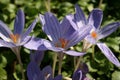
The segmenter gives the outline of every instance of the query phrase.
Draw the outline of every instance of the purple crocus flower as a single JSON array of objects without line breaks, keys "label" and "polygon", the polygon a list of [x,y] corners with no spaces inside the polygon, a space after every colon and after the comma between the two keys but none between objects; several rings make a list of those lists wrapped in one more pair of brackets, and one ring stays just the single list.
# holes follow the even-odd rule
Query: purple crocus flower
[{"label": "purple crocus flower", "polygon": [[28,80],[39,80],[42,79],[40,80],[45,80],[45,79],[38,65],[36,65],[38,64],[32,61],[28,64],[27,69],[27,74]]},{"label": "purple crocus flower", "polygon": [[60,75],[59,75],[54,78],[52,76],[52,68],[49,66],[44,67],[42,70],[39,68],[40,64],[38,63],[41,63],[42,59],[43,59],[44,53],[43,51],[37,51],[33,54],[32,52],[30,56],[31,62],[28,64],[27,71],[28,80],[62,80],[62,76]]},{"label": "purple crocus flower", "polygon": [[79,68],[78,70],[76,70],[72,77],[72,80],[90,80],[90,79],[86,77],[82,77],[85,76],[85,74],[84,76],[82,72]]},{"label": "purple crocus flower", "polygon": [[88,66],[84,63],[82,63],[79,68],[75,71],[72,77],[72,80],[91,80],[87,78],[86,75],[88,72]]},{"label": "purple crocus flower", "polygon": [[0,20],[0,37],[3,39],[0,39],[0,47],[7,47],[11,48],[23,45],[28,42],[31,38],[32,37],[28,36],[31,31],[32,31],[36,24],[37,20],[36,18],[31,25],[29,27],[26,32],[23,32],[25,22],[25,18],[24,13],[21,9],[19,9],[16,16],[14,24],[14,32],[11,32],[11,31],[7,26],[5,23]]},{"label": "purple crocus flower", "polygon": [[99,9],[97,8],[93,10],[92,11],[89,16],[88,19],[86,19],[84,14],[80,7],[77,5],[75,5],[75,8],[76,12],[74,16],[71,16],[74,18],[71,20],[69,19],[72,25],[76,25],[73,27],[76,29],[82,28],[83,25],[91,25],[92,27],[92,28],[89,34],[85,39],[85,40],[87,43],[88,45],[88,43],[91,44],[84,47],[85,50],[89,48],[90,46],[90,45],[94,44],[98,44],[97,45],[104,54],[108,59],[110,61],[117,66],[120,67],[120,63],[117,58],[116,58],[112,52],[107,46],[105,43],[98,42],[98,40],[102,39],[103,38],[104,38],[109,35],[113,32],[120,26],[120,22],[115,22],[107,25],[102,28],[101,29],[100,25],[102,21],[103,16],[103,12]]},{"label": "purple crocus flower", "polygon": [[51,50],[58,52],[62,52],[67,54],[69,55],[76,56],[80,56],[86,54],[83,52],[78,52],[71,50],[66,50],[69,48],[75,45],[79,42],[87,36],[85,35],[88,35],[91,28],[92,27],[86,27],[81,30],[76,30],[72,27],[70,23],[67,19],[68,17],[66,16],[59,24],[59,21],[57,19],[52,13],[48,12],[46,13],[44,14],[46,15],[41,15],[40,13],[40,19],[43,27],[42,28],[43,30],[47,35],[50,41],[46,40],[43,41],[44,46],[48,49]]},{"label": "purple crocus flower", "polygon": [[27,74],[28,80],[62,80],[62,76],[60,75],[59,75],[54,78],[52,78],[52,68],[49,66],[47,66],[41,70],[37,64],[36,63],[36,62],[31,61],[28,65],[27,70]]}]

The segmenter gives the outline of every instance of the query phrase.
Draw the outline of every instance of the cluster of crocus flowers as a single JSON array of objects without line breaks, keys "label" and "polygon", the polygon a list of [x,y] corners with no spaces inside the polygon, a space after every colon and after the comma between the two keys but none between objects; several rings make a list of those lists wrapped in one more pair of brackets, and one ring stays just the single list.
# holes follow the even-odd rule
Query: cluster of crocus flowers
[{"label": "cluster of crocus flowers", "polygon": [[[27,76],[29,80],[62,80],[62,75],[59,75],[54,78],[52,76],[52,69],[49,65],[43,68],[44,69],[40,69],[39,65],[40,66],[42,61],[44,57],[44,52],[42,51],[36,51],[35,53],[31,53],[30,56],[30,60],[31,60],[27,67]],[[82,67],[79,68],[73,73],[72,80],[90,80],[90,79],[86,77],[86,75],[88,72],[88,66],[84,63],[83,62],[80,66]]]},{"label": "cluster of crocus flowers", "polygon": [[[52,13],[48,12],[46,13],[44,14],[46,15],[41,15],[40,13],[40,17],[39,15],[42,24],[42,28],[43,30],[47,35],[49,39],[49,40],[40,39],[36,41],[36,38],[35,38],[28,43],[24,45],[27,46],[25,47],[35,50],[52,50],[52,51],[65,53],[69,55],[76,56],[80,56],[86,54],[83,52],[78,52],[71,50],[66,50],[69,48],[75,45],[82,40],[88,35],[90,30],[91,30],[92,27],[86,27],[81,30],[75,30],[67,18],[69,17],[67,15],[59,24],[59,21],[57,19]],[[35,47],[33,48],[31,48],[30,44],[32,42],[34,46],[35,44]],[[43,45],[42,47],[40,46]]]},{"label": "cluster of crocus flowers", "polygon": [[68,19],[67,15],[59,24],[59,21],[57,19],[52,13],[48,12],[43,16],[44,15],[40,15],[40,19],[43,26],[43,30],[47,35],[50,40],[51,41],[45,41],[44,43],[45,47],[49,49],[49,50],[58,51],[56,52],[61,52],[74,56],[79,56],[85,54],[85,53],[78,52],[71,50],[66,50],[69,48],[75,45],[86,37],[87,34],[88,36],[90,29],[91,31],[91,27],[86,27],[81,30],[75,30],[68,20],[67,17]]},{"label": "cluster of crocus flowers", "polygon": [[[24,45],[25,46],[28,48],[32,49],[36,50],[34,49],[41,50],[50,50],[54,51],[58,53],[59,61],[59,67],[58,74],[61,74],[62,61],[64,54],[64,53],[72,56],[81,56],[85,54],[85,52],[79,52],[72,50],[67,50],[71,47],[75,45],[85,38],[89,33],[89,31],[90,31],[92,27],[91,26],[83,28],[82,30],[80,29],[76,30],[75,31],[74,26],[72,26],[68,19],[69,17],[68,15],[66,16],[65,17],[60,23],[55,16],[50,12],[46,12],[44,15],[40,14],[39,17],[42,24],[42,28],[44,32],[45,32],[49,39],[50,40],[39,39],[38,38],[36,43],[36,38],[32,39],[31,41]],[[35,48],[31,48],[31,42],[33,46],[34,44],[35,46]],[[52,63],[56,63],[54,64],[52,65],[55,65],[57,63],[55,62]],[[54,61],[56,61],[55,59],[57,58],[54,58]],[[54,72],[54,67],[53,69],[53,74]]]},{"label": "cluster of crocus flowers", "polygon": [[[18,10],[17,15],[15,19],[14,28],[14,32],[12,33],[6,25],[1,21],[0,22],[0,38],[1,36],[0,43],[0,47],[6,47],[11,48],[18,58],[20,58],[20,46],[23,46],[29,49],[36,50],[38,50],[39,51],[35,53],[30,55],[31,60],[27,68],[27,75],[29,80],[62,80],[62,76],[60,75],[54,78],[52,76],[52,70],[50,66],[48,66],[44,68],[41,70],[39,67],[43,58],[44,53],[41,51],[50,50],[60,53],[64,54],[63,53],[73,56],[82,56],[86,54],[86,50],[92,45],[96,44],[108,59],[110,61],[117,66],[120,67],[120,63],[117,58],[116,58],[112,52],[107,46],[105,43],[97,42],[101,39],[104,38],[109,35],[113,32],[120,26],[120,22],[116,22],[109,24],[106,26],[102,28],[100,28],[100,25],[102,21],[103,13],[100,9],[97,8],[93,10],[92,11],[89,16],[88,19],[86,19],[84,14],[80,7],[77,5],[75,5],[75,8],[76,12],[73,16],[73,14],[66,15],[62,21],[61,19],[60,23],[57,18],[50,12],[46,12],[43,16],[41,13],[39,16],[40,21],[42,25],[42,29],[46,34],[48,36],[49,40],[33,37],[29,36],[29,33],[32,31],[36,24],[38,20],[39,19],[35,19],[31,25],[29,27],[26,32],[23,32],[25,21],[24,17],[25,17],[23,12],[20,8],[20,10]],[[84,71],[78,69],[74,74],[72,79],[75,80],[86,80],[88,79],[83,76]],[[83,51],[84,52],[78,52],[73,50],[69,50],[70,47],[72,47],[81,41],[84,40]],[[20,62],[20,63],[22,62],[18,59]]]}]

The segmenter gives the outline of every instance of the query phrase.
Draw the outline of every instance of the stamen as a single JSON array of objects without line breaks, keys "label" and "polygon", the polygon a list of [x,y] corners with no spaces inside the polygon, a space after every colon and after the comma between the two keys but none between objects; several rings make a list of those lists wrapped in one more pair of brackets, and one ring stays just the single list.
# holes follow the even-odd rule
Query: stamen
[{"label": "stamen", "polygon": [[61,46],[63,48],[65,48],[68,43],[68,40],[66,40],[62,38],[58,39],[60,40]]},{"label": "stamen", "polygon": [[19,34],[10,34],[10,36],[11,40],[15,43],[17,43],[19,38]]},{"label": "stamen", "polygon": [[93,32],[92,30],[91,35],[93,38],[97,38],[98,35],[97,34],[94,30]]}]

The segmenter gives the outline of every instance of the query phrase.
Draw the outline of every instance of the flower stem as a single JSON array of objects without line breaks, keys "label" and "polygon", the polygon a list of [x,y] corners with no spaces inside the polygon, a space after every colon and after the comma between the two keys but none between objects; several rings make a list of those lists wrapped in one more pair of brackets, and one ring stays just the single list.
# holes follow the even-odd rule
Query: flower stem
[{"label": "flower stem", "polygon": [[51,10],[50,4],[51,0],[46,0],[48,1],[45,0],[45,5],[48,12],[52,11]]},{"label": "flower stem", "polygon": [[24,80],[25,80],[24,72],[23,65],[21,60],[20,55],[17,55],[18,60],[21,68],[22,78]]},{"label": "flower stem", "polygon": [[77,59],[76,55],[75,57],[74,55],[74,69],[76,67]]},{"label": "flower stem", "polygon": [[55,52],[53,60],[53,68],[52,71],[53,69],[52,73],[53,71],[52,76],[54,77],[55,70],[57,59],[57,54]]},{"label": "flower stem", "polygon": [[79,66],[82,59],[82,56],[80,56],[77,61],[77,64],[76,64],[74,72],[78,69]]},{"label": "flower stem", "polygon": [[[91,44],[85,40],[83,40],[83,43],[82,52],[86,52],[88,48],[89,48],[93,45]],[[79,56],[79,57],[76,64],[74,72],[75,71],[77,70],[79,66],[81,61],[82,61],[83,57],[81,56]]]},{"label": "flower stem", "polygon": [[102,5],[103,0],[100,0],[99,3],[98,9],[99,8],[101,8],[101,3]]},{"label": "flower stem", "polygon": [[96,45],[92,45],[92,58],[94,58],[95,46]]},{"label": "flower stem", "polygon": [[14,47],[16,48],[11,48],[14,53],[15,53],[17,58],[20,65],[21,71],[20,69],[22,76],[22,80],[25,80],[25,78],[23,66],[20,55],[20,47]]},{"label": "flower stem", "polygon": [[59,53],[58,56],[59,54],[58,58],[59,56],[59,66],[58,71],[58,75],[61,75],[62,64],[62,60],[63,60],[64,53]]}]

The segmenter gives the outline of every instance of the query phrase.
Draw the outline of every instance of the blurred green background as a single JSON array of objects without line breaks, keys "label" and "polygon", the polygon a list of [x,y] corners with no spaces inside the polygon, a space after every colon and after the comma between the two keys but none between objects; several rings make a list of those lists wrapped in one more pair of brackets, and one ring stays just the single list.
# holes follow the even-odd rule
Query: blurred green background
[{"label": "blurred green background", "polygon": [[[25,14],[25,29],[29,28],[28,27],[37,16],[38,18],[39,13],[43,14],[47,11],[49,10],[55,14],[59,20],[63,20],[61,19],[66,15],[70,13],[75,13],[74,6],[77,3],[83,10],[87,18],[89,14],[94,8],[98,8],[98,7],[102,9],[104,14],[103,17],[102,26],[106,25],[109,23],[116,21],[120,21],[120,0],[51,0],[49,4],[49,0],[0,0],[0,20],[1,20],[8,25],[11,30],[13,30],[14,23],[14,19],[18,9],[21,7]],[[120,68],[119,68],[115,66],[110,62],[109,62],[103,54],[98,48],[97,46],[94,47],[94,53],[92,48],[88,50],[87,54],[83,57],[83,62],[87,63],[87,64],[89,68],[89,72],[87,75],[89,78],[97,80],[120,80]],[[20,69],[15,55],[9,48],[5,48],[1,47],[0,50],[0,80],[21,80]],[[105,42],[114,53],[115,55],[119,60],[120,62],[120,39],[119,32],[120,34],[120,29],[116,29],[118,30],[116,31],[106,38],[101,40],[103,42]],[[63,62],[62,71],[63,76],[71,77],[73,73],[74,69],[74,57],[66,55],[64,58]],[[47,65],[51,65],[52,66],[53,59],[52,59],[54,56],[54,52],[50,51],[47,51],[44,57],[41,67],[42,68]],[[29,50],[22,47],[21,54],[21,56],[24,68],[26,71],[26,68],[30,60],[29,58],[30,52]],[[31,34],[32,35],[43,38],[47,38],[45,34],[42,32],[41,28],[41,24],[38,22]],[[74,49],[78,51],[81,51],[82,46],[81,43],[78,43],[75,47],[74,45]],[[56,67],[56,71],[57,73],[57,69]],[[50,7],[49,5],[50,3]],[[47,4],[47,8],[46,6]]]}]

